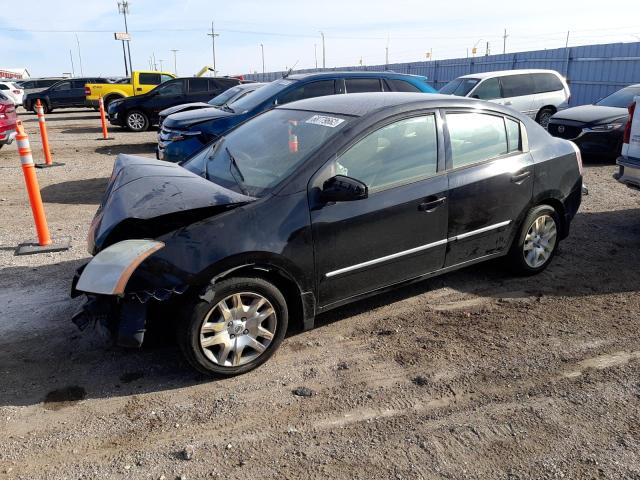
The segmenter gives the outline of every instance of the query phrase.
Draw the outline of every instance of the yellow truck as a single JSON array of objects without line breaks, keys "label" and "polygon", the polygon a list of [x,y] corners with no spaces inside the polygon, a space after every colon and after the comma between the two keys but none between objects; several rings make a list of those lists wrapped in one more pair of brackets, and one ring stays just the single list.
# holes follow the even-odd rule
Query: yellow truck
[{"label": "yellow truck", "polygon": [[95,107],[98,107],[99,98],[103,97],[105,110],[113,100],[147,93],[158,85],[174,78],[176,75],[167,72],[147,71],[133,71],[131,77],[119,83],[89,83],[85,85],[85,94],[87,103]]}]

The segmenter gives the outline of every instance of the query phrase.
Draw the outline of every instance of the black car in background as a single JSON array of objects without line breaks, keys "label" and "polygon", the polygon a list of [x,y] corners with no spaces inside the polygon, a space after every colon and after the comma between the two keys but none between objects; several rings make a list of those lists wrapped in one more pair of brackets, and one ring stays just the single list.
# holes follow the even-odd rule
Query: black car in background
[{"label": "black car in background", "polygon": [[45,114],[59,108],[70,108],[85,107],[92,108],[94,107],[86,102],[85,91],[85,84],[90,83],[106,83],[110,81],[106,78],[94,77],[84,77],[82,78],[75,78],[59,81],[48,88],[39,92],[26,94],[23,100],[23,107],[36,113],[36,100],[40,98]]},{"label": "black car in background", "polygon": [[445,95],[390,92],[324,96],[280,105],[244,122],[180,166],[146,157],[118,155],[105,195],[89,230],[88,240],[93,259],[79,270],[72,284],[72,296],[86,294],[88,301],[73,321],[82,328],[98,321],[117,336],[119,345],[140,346],[147,328],[155,322],[173,322],[182,352],[194,367],[205,374],[234,375],[246,372],[266,361],[282,342],[288,327],[312,329],[317,314],[391,288],[506,255],[513,270],[526,275],[539,273],[550,264],[561,240],[566,237],[581,202],[582,172],[580,153],[573,143],[552,137],[529,117],[494,103]]},{"label": "black car in background", "polygon": [[620,153],[621,149],[624,130],[629,118],[628,107],[632,102],[634,97],[640,94],[640,84],[634,84],[617,91],[591,105],[584,105],[571,108],[561,111],[552,116],[548,125],[548,132],[554,136],[570,140],[576,143],[585,157],[597,157],[607,160],[615,160]]},{"label": "black car in background", "polygon": [[240,80],[233,78],[185,77],[166,81],[146,94],[114,100],[108,106],[108,116],[111,124],[127,128],[132,131],[146,131],[150,126],[159,124],[159,112],[167,108],[181,104],[206,101],[239,84]]},{"label": "black car in background", "polygon": [[36,93],[44,90],[50,87],[56,83],[66,79],[63,77],[54,77],[50,78],[29,79],[16,82],[14,82],[24,90],[24,94]]},{"label": "black car in background", "polygon": [[205,102],[190,103],[177,105],[166,109],[159,113],[159,125],[162,125],[163,119],[174,113],[183,112],[205,108],[220,108],[224,109],[234,102],[243,98],[252,92],[265,85],[265,83],[252,82],[238,85],[229,89],[205,103]]}]

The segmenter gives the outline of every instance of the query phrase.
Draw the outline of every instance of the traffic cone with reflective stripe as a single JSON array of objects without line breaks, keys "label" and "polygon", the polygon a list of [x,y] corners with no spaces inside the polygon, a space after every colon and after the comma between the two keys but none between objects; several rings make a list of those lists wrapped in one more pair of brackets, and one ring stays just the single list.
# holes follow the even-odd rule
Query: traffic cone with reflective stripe
[{"label": "traffic cone with reflective stripe", "polygon": [[38,239],[37,243],[24,243],[18,246],[16,251],[16,255],[20,255],[65,250],[70,247],[70,240],[66,238],[53,242],[50,236],[47,223],[35,169],[28,137],[20,121],[18,121],[16,127],[17,132],[16,139],[27,191],[34,219]]},{"label": "traffic cone with reflective stripe", "polygon": [[103,137],[96,139],[99,140],[113,140],[113,138],[108,136],[108,135],[105,110],[104,105],[103,97],[99,97],[99,110],[101,119],[102,133]]},{"label": "traffic cone with reflective stripe", "polygon": [[45,164],[35,164],[35,168],[44,168],[56,166],[60,166],[64,165],[63,163],[53,162],[51,156],[46,125],[45,121],[44,110],[40,99],[37,99],[36,108],[38,120],[42,142],[45,159]]}]

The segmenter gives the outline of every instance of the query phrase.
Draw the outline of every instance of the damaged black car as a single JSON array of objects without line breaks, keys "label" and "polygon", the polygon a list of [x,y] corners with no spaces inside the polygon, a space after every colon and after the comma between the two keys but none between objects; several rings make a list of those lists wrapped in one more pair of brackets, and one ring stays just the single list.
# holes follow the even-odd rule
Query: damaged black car
[{"label": "damaged black car", "polygon": [[92,223],[88,241],[92,259],[75,274],[71,296],[85,295],[87,300],[73,320],[81,329],[93,323],[110,331],[121,346],[141,346],[146,330],[157,321],[175,324],[179,346],[192,366],[207,375],[238,375],[259,366],[273,354],[290,328],[311,329],[317,314],[385,290],[502,256],[514,270],[530,276],[548,267],[582,200],[582,168],[579,150],[571,142],[552,137],[529,118],[502,106],[471,99],[408,93],[366,93],[315,98],[280,106],[244,123],[180,165],[124,154],[117,158],[105,195]]}]

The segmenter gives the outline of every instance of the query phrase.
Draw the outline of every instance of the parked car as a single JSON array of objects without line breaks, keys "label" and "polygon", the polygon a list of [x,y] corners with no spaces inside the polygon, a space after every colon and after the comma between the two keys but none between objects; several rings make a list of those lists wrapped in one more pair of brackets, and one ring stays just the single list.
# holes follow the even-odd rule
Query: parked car
[{"label": "parked car", "polygon": [[13,142],[16,132],[16,123],[17,119],[16,110],[13,100],[0,91],[0,148],[5,145]]},{"label": "parked car", "polygon": [[266,84],[263,83],[250,82],[252,83],[244,83],[233,87],[216,96],[207,102],[187,103],[174,106],[161,111],[159,114],[159,125],[162,125],[164,119],[170,115],[176,113],[205,108],[221,108],[225,109],[225,107],[246,96]]},{"label": "parked car", "polygon": [[221,136],[237,125],[258,114],[275,106],[306,98],[345,93],[405,91],[434,93],[435,91],[427,82],[425,77],[387,72],[325,72],[319,73],[290,75],[270,83],[251,95],[235,102],[233,106],[226,109],[205,109],[177,113],[169,116],[162,123],[162,127],[158,135],[157,158],[173,162],[184,161],[208,143]]},{"label": "parked car", "polygon": [[552,116],[548,126],[549,133],[555,136],[571,140],[578,145],[583,155],[591,155],[614,160],[620,155],[624,130],[629,117],[627,108],[632,102],[634,97],[640,94],[640,84],[635,84],[619,90],[591,105],[585,105],[567,109]]},{"label": "parked car", "polygon": [[36,113],[36,105],[37,99],[40,99],[45,113],[51,112],[59,108],[93,107],[85,101],[85,84],[106,81],[104,78],[85,77],[83,78],[74,78],[57,82],[52,86],[42,91],[25,95],[23,103],[24,108],[32,111]]},{"label": "parked car", "polygon": [[24,90],[18,86],[14,82],[4,81],[0,81],[0,92],[12,99],[16,107],[17,106],[21,106],[23,103]]},{"label": "parked car", "polygon": [[62,77],[53,77],[51,78],[47,78],[33,79],[23,80],[15,82],[18,86],[24,90],[24,94],[36,93],[44,90],[50,87],[56,83],[66,78]]},{"label": "parked car", "polygon": [[580,152],[571,142],[553,137],[528,117],[500,105],[469,99],[411,93],[365,93],[308,99],[276,107],[240,125],[181,166],[143,157],[119,155],[105,195],[89,230],[89,249],[95,256],[74,277],[72,295],[86,294],[89,301],[73,320],[81,327],[98,318],[118,336],[120,345],[140,346],[147,326],[162,319],[177,323],[179,344],[190,363],[202,373],[233,376],[255,368],[271,356],[281,342],[289,325],[306,329],[313,327],[316,314],[400,285],[438,275],[479,262],[507,255],[511,268],[528,276],[542,271],[550,264],[560,241],[568,235],[570,224],[581,202],[582,170]]},{"label": "parked car", "polygon": [[159,112],[169,107],[192,102],[202,102],[220,94],[230,88],[240,84],[239,80],[231,78],[219,78],[194,77],[190,78],[179,78],[167,81],[145,94],[111,101],[107,109],[110,123],[114,125],[125,127],[132,131],[145,131],[152,125],[157,125],[159,121]]},{"label": "parked car", "polygon": [[628,108],[629,118],[624,130],[623,139],[623,143],[620,157],[616,160],[620,170],[614,176],[618,181],[633,189],[640,190],[640,108],[637,107],[640,102],[640,93],[632,101]]},{"label": "parked car", "polygon": [[443,86],[439,92],[445,94],[449,94],[485,100],[508,106],[534,119],[541,125],[546,128],[549,120],[553,114],[569,107],[570,90],[565,80],[558,72],[552,70],[524,69],[480,73],[461,76]]},{"label": "parked car", "polygon": [[138,95],[142,95],[149,92],[157,86],[176,77],[175,75],[166,72],[146,71],[134,71],[131,78],[124,79],[116,82],[110,82],[106,80],[95,82],[87,82],[84,91],[84,95],[88,104],[97,108],[101,96],[106,109],[112,101]]}]

